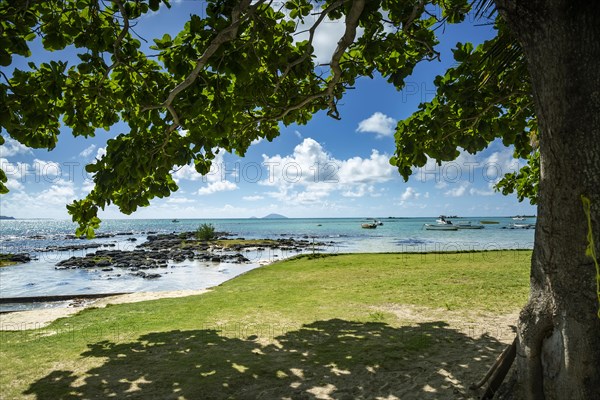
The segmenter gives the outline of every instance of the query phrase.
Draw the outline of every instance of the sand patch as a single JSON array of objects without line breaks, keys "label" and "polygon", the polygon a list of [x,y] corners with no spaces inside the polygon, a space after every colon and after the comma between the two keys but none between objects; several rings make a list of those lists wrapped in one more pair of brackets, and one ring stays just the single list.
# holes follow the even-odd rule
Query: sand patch
[{"label": "sand patch", "polygon": [[182,290],[174,291],[142,292],[113,296],[92,300],[79,301],[76,299],[69,303],[65,303],[65,307],[48,308],[8,313],[0,315],[0,330],[5,331],[28,330],[44,328],[55,320],[73,315],[89,307],[103,308],[110,304],[117,304],[132,303],[159,299],[164,298],[172,298],[183,297],[202,294],[208,292],[210,289],[202,289],[198,290]]}]

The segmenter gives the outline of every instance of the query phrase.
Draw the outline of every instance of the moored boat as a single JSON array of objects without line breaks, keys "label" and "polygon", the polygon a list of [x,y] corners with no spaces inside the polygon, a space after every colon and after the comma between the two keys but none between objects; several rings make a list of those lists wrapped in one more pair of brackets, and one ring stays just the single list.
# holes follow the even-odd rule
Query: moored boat
[{"label": "moored boat", "polygon": [[469,221],[462,221],[464,222],[460,222],[455,225],[458,229],[482,229],[485,227],[482,225],[474,225]]},{"label": "moored boat", "polygon": [[375,223],[363,223],[361,226],[362,228],[367,229],[373,229],[377,228],[377,224]]},{"label": "moored boat", "polygon": [[533,229],[535,228],[535,224],[523,223],[512,223],[514,224],[509,224],[507,228],[510,229]]},{"label": "moored boat", "polygon": [[431,230],[450,231],[454,231],[458,230],[458,227],[454,225],[450,224],[425,224],[424,227],[427,230]]}]

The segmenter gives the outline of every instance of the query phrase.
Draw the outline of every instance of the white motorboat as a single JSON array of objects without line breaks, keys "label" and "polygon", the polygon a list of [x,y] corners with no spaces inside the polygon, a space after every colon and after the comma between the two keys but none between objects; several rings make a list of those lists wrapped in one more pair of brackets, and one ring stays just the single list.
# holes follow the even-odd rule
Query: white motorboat
[{"label": "white motorboat", "polygon": [[449,223],[451,224],[424,224],[424,229],[427,230],[431,230],[450,231],[454,231],[458,230],[458,227]]},{"label": "white motorboat", "polygon": [[485,227],[482,225],[475,225],[470,222],[472,221],[461,221],[454,225],[459,229],[482,229]]},{"label": "white motorboat", "polygon": [[535,228],[535,224],[523,223],[512,223],[514,224],[509,224],[508,227],[510,229],[533,229]]}]

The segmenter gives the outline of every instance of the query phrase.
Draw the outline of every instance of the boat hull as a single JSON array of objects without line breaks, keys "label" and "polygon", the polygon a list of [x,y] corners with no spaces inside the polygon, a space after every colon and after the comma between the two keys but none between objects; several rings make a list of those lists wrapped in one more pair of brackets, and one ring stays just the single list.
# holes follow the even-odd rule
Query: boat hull
[{"label": "boat hull", "polygon": [[424,228],[427,230],[444,231],[455,231],[459,229],[455,226],[453,225],[449,225],[441,224],[437,225],[425,224]]}]

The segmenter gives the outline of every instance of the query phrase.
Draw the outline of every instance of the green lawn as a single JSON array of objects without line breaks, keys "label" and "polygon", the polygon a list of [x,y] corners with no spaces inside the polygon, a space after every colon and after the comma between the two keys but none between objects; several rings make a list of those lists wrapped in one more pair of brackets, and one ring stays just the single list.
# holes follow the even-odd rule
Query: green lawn
[{"label": "green lawn", "polygon": [[[0,333],[0,399],[29,397],[43,399],[114,398],[318,398],[313,389],[329,391],[334,398],[358,398],[394,394],[393,382],[408,374],[415,358],[425,354],[438,357],[455,350],[465,353],[467,369],[484,368],[503,345],[489,336],[475,341],[448,327],[443,320],[405,327],[394,314],[385,311],[387,306],[408,304],[470,315],[481,313],[504,314],[518,310],[527,299],[530,250],[442,254],[360,254],[297,258],[254,270],[228,282],[203,295],[110,306],[103,309],[89,309],[39,330]],[[471,357],[469,352],[488,348],[488,354]],[[439,387],[438,395],[447,389]]]}]

